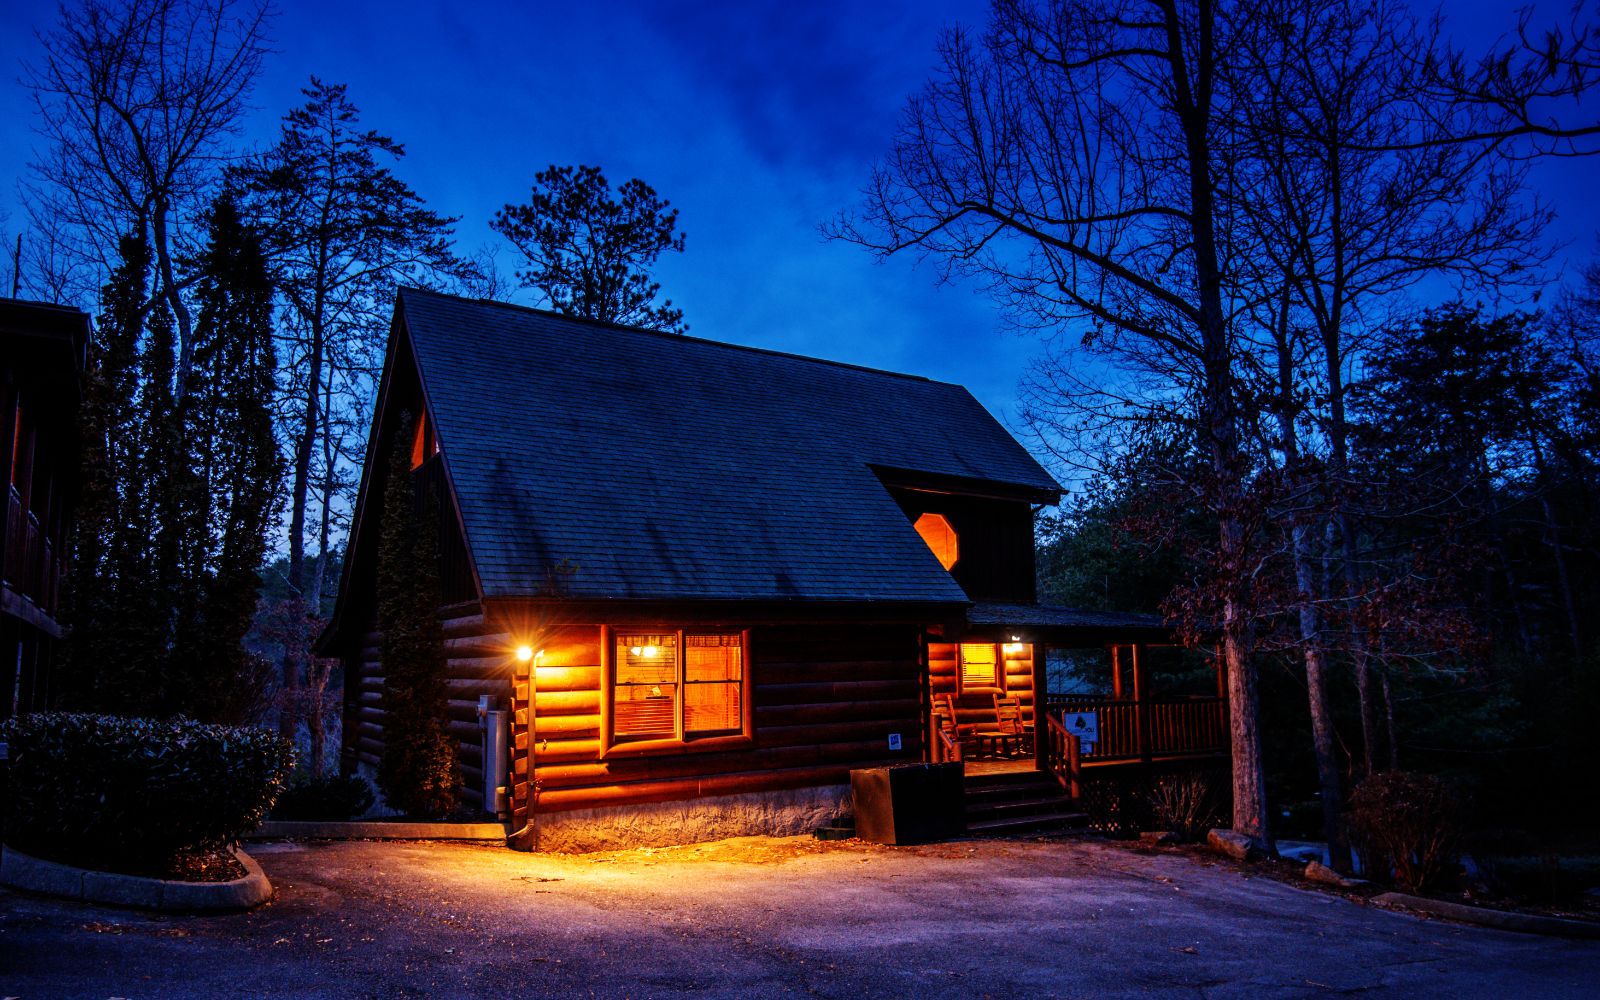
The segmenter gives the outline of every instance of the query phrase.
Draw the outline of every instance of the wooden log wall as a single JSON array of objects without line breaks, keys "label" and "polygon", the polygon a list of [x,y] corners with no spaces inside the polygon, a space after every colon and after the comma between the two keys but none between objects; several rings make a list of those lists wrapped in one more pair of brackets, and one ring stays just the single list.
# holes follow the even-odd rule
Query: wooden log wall
[{"label": "wooden log wall", "polygon": [[[470,808],[483,810],[483,767],[480,726],[477,714],[479,696],[490,695],[500,699],[503,707],[512,694],[512,663],[509,636],[488,624],[475,604],[454,607],[443,622],[447,660],[447,729],[457,739],[459,776],[462,784],[462,802]],[[360,655],[346,661],[346,707],[344,743],[347,758],[376,767],[384,747],[383,673],[380,653],[381,633],[372,629],[366,633]]]},{"label": "wooden log wall", "polygon": [[952,643],[930,643],[928,649],[930,695],[935,699],[947,694],[956,696],[957,725],[983,724],[991,727],[996,721],[993,693],[1018,697],[1026,719],[1034,719],[1034,678],[1033,645],[1024,643],[1016,651],[1002,651],[1004,662],[1004,691],[994,688],[968,689],[964,694],[958,690],[958,646]]},{"label": "wooden log wall", "polygon": [[[753,684],[753,732],[750,744],[698,753],[692,748],[637,756],[615,753],[601,759],[602,629],[598,626],[566,628],[545,648],[534,691],[520,675],[514,689],[512,810],[514,828],[526,824],[529,811],[545,812],[845,783],[851,768],[922,760],[920,634],[914,626],[817,625],[756,627],[751,630],[748,681]],[[901,734],[901,751],[888,750],[889,733]],[[532,740],[532,782],[528,781],[530,732]]]}]

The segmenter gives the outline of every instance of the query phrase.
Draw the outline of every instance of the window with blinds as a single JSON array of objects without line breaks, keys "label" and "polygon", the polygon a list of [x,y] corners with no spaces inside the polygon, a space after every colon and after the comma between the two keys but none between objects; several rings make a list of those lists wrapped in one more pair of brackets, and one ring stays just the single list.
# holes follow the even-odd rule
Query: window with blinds
[{"label": "window with blinds", "polygon": [[744,726],[745,645],[743,634],[677,633],[615,633],[611,703],[611,737],[614,742],[684,739],[741,734]]},{"label": "window with blinds", "polygon": [[960,647],[960,687],[964,690],[970,688],[1000,688],[1002,675],[996,644],[962,643]]},{"label": "window with blinds", "polygon": [[687,736],[738,732],[741,728],[743,668],[743,641],[740,635],[685,635],[684,640],[684,678],[685,688],[684,729]]},{"label": "window with blinds", "polygon": [[677,635],[669,634],[617,635],[612,721],[614,735],[618,739],[673,738],[677,735],[678,681]]}]

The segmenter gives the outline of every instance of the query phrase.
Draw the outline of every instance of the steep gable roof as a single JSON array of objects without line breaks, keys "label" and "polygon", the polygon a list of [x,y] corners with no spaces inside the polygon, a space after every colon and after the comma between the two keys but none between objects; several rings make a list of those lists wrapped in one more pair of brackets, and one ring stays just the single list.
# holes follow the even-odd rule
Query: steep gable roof
[{"label": "steep gable roof", "polygon": [[997,484],[1043,501],[1061,488],[962,386],[700,339],[575,320],[536,310],[409,289],[401,292],[396,318],[409,336],[484,597],[532,596],[545,587],[551,568],[565,559],[579,568],[563,588],[569,597],[603,599],[722,599],[960,602],[967,598],[916,533],[873,470],[874,466]]}]

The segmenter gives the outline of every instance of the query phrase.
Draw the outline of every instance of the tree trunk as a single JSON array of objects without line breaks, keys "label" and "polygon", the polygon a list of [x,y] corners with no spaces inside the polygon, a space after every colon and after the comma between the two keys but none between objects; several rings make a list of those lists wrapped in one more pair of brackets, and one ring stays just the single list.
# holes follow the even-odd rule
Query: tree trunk
[{"label": "tree trunk", "polygon": [[322,423],[320,405],[322,369],[322,340],[314,328],[310,352],[304,415],[294,453],[290,504],[289,559],[289,585],[298,594],[303,594],[304,584],[305,538],[306,517],[309,498],[311,461]]},{"label": "tree trunk", "polygon": [[1326,656],[1321,640],[1319,617],[1312,600],[1315,593],[1305,525],[1296,525],[1293,529],[1297,584],[1302,593],[1299,622],[1304,652],[1309,708],[1312,726],[1313,745],[1324,824],[1324,834],[1329,846],[1330,862],[1337,871],[1348,873],[1353,870],[1349,846],[1342,823],[1342,799],[1335,733],[1326,676]]},{"label": "tree trunk", "polygon": [[1559,522],[1550,499],[1548,470],[1543,447],[1538,432],[1534,429],[1537,425],[1532,408],[1525,403],[1525,412],[1529,427],[1529,440],[1535,459],[1541,509],[1546,530],[1547,540],[1557,573],[1557,582],[1560,590],[1574,657],[1573,670],[1582,660],[1584,655],[1579,620],[1566,560]]},{"label": "tree trunk", "polygon": [[1238,606],[1230,601],[1225,611],[1223,651],[1227,665],[1233,799],[1232,827],[1239,833],[1269,843],[1271,839],[1267,823],[1266,796],[1259,727],[1259,699],[1256,673],[1247,624],[1242,619]]},{"label": "tree trunk", "polygon": [[1560,527],[1547,494],[1541,494],[1541,503],[1548,539],[1557,573],[1557,578],[1568,626],[1569,638],[1574,656],[1573,665],[1574,670],[1584,655],[1579,620],[1566,560]]},{"label": "tree trunk", "polygon": [[[1325,593],[1326,579],[1320,580],[1313,562],[1310,528],[1291,512],[1291,543],[1298,600],[1298,620],[1301,646],[1305,664],[1309,712],[1312,725],[1313,749],[1330,864],[1344,874],[1354,870],[1342,820],[1342,797],[1336,742],[1327,682],[1326,651],[1322,640],[1320,611],[1315,599]],[[1296,490],[1304,485],[1294,402],[1296,384],[1294,348],[1289,295],[1291,276],[1286,274],[1282,303],[1274,324],[1278,363],[1278,420],[1286,469]]]},{"label": "tree trunk", "polygon": [[1186,37],[1189,27],[1173,3],[1161,3],[1166,41],[1165,57],[1171,73],[1173,105],[1183,132],[1198,296],[1196,316],[1204,375],[1198,417],[1209,447],[1219,528],[1218,571],[1226,593],[1223,602],[1223,642],[1229,684],[1234,830],[1270,842],[1259,726],[1259,702],[1253,650],[1253,625],[1246,600],[1248,537],[1241,519],[1244,466],[1238,443],[1238,402],[1235,391],[1228,314],[1224,307],[1216,225],[1211,107],[1215,81],[1215,11],[1211,0],[1199,0],[1193,23],[1194,38]]},{"label": "tree trunk", "polygon": [[[304,538],[312,452],[322,423],[320,408],[320,383],[322,376],[322,341],[320,327],[313,322],[310,349],[305,412],[294,454],[290,512],[288,583],[295,598],[304,599]],[[285,706],[294,705],[295,709],[280,713],[279,729],[282,735],[291,739],[296,729],[302,666],[300,659],[293,651],[286,651],[282,664],[282,674]]]},{"label": "tree trunk", "polygon": [[1400,765],[1398,755],[1398,745],[1394,710],[1389,678],[1386,670],[1381,669],[1377,671],[1379,679],[1384,711],[1387,752],[1386,765],[1388,770],[1398,770]]},{"label": "tree trunk", "polygon": [[1352,636],[1352,662],[1358,693],[1358,708],[1363,740],[1362,774],[1369,777],[1379,769],[1377,708],[1372,683],[1373,672],[1370,655],[1364,640]]},{"label": "tree trunk", "polygon": [[306,691],[307,700],[304,714],[307,724],[309,743],[310,773],[313,778],[320,778],[324,772],[324,761],[326,746],[326,730],[324,714],[324,695],[327,679],[325,672],[318,670],[315,677],[311,678]]},{"label": "tree trunk", "polygon": [[172,257],[166,204],[158,204],[151,214],[153,242],[162,291],[176,321],[179,346],[179,354],[174,386],[175,402],[181,412],[188,391],[189,373],[192,367],[194,346],[193,321],[178,285]]}]

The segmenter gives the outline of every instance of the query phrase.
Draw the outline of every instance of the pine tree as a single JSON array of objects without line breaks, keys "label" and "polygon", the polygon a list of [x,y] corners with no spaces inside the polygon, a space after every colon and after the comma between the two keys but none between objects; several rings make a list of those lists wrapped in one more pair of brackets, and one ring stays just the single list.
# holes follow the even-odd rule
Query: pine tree
[{"label": "pine tree", "polygon": [[163,301],[145,305],[150,256],[141,239],[123,240],[121,265],[103,291],[102,315],[85,380],[83,424],[86,448],[68,654],[79,681],[67,701],[74,706],[130,716],[189,716],[208,721],[245,722],[263,706],[268,676],[241,643],[254,615],[259,577],[281,476],[271,417],[275,364],[271,334],[271,287],[259,238],[241,225],[230,200],[223,198],[211,212],[209,244],[200,256],[194,363],[181,393],[176,383],[178,347],[172,315]]},{"label": "pine tree", "polygon": [[149,537],[141,514],[144,432],[139,410],[139,361],[146,316],[145,300],[151,254],[141,237],[125,236],[119,247],[120,264],[102,291],[100,320],[88,347],[80,422],[83,444],[82,489],[77,512],[76,552],[70,579],[68,659],[75,679],[63,696],[65,707],[148,715],[159,678],[156,668],[160,631],[147,596],[154,592],[147,549]]},{"label": "pine tree", "polygon": [[176,533],[177,613],[173,631],[170,676],[191,682],[173,700],[186,714],[217,721],[246,721],[263,705],[271,668],[245,649],[242,642],[254,618],[270,526],[280,492],[281,465],[272,417],[276,362],[272,322],[272,288],[260,235],[242,223],[234,200],[225,194],[214,204],[210,217],[210,241],[201,261],[194,362],[182,418],[184,461],[174,464],[167,488],[174,501],[170,528]]},{"label": "pine tree", "polygon": [[[276,144],[230,172],[242,189],[243,211],[263,224],[282,302],[282,408],[289,454],[287,505],[288,550],[287,579],[292,594],[313,610],[321,605],[340,511],[353,506],[361,455],[360,427],[367,425],[396,289],[401,284],[427,285],[464,276],[471,269],[454,255],[451,244],[453,220],[436,213],[390,169],[405,155],[403,143],[364,127],[344,85],[313,78],[303,92],[306,102],[286,115]],[[291,652],[282,665],[284,686],[292,703],[311,663]],[[291,708],[279,721],[285,735],[294,732],[297,714]]]},{"label": "pine tree", "polygon": [[[456,747],[445,726],[447,704],[443,630],[438,618],[441,596],[437,534],[438,504],[436,497],[425,496],[420,506],[410,469],[408,441],[399,440],[394,447],[385,488],[378,570],[378,608],[383,669],[384,749],[378,768],[378,784],[388,805],[408,815],[438,817],[451,812],[457,801]],[[409,414],[402,415],[400,426],[410,426]]]},{"label": "pine tree", "polygon": [[667,300],[657,303],[660,286],[650,272],[664,252],[683,253],[686,237],[676,229],[678,213],[652,187],[636,177],[613,191],[600,168],[592,166],[553,166],[536,173],[528,204],[504,206],[489,224],[521,253],[528,267],[516,275],[524,285],[540,293],[551,310],[567,315],[676,333],[687,333],[682,311]]}]

